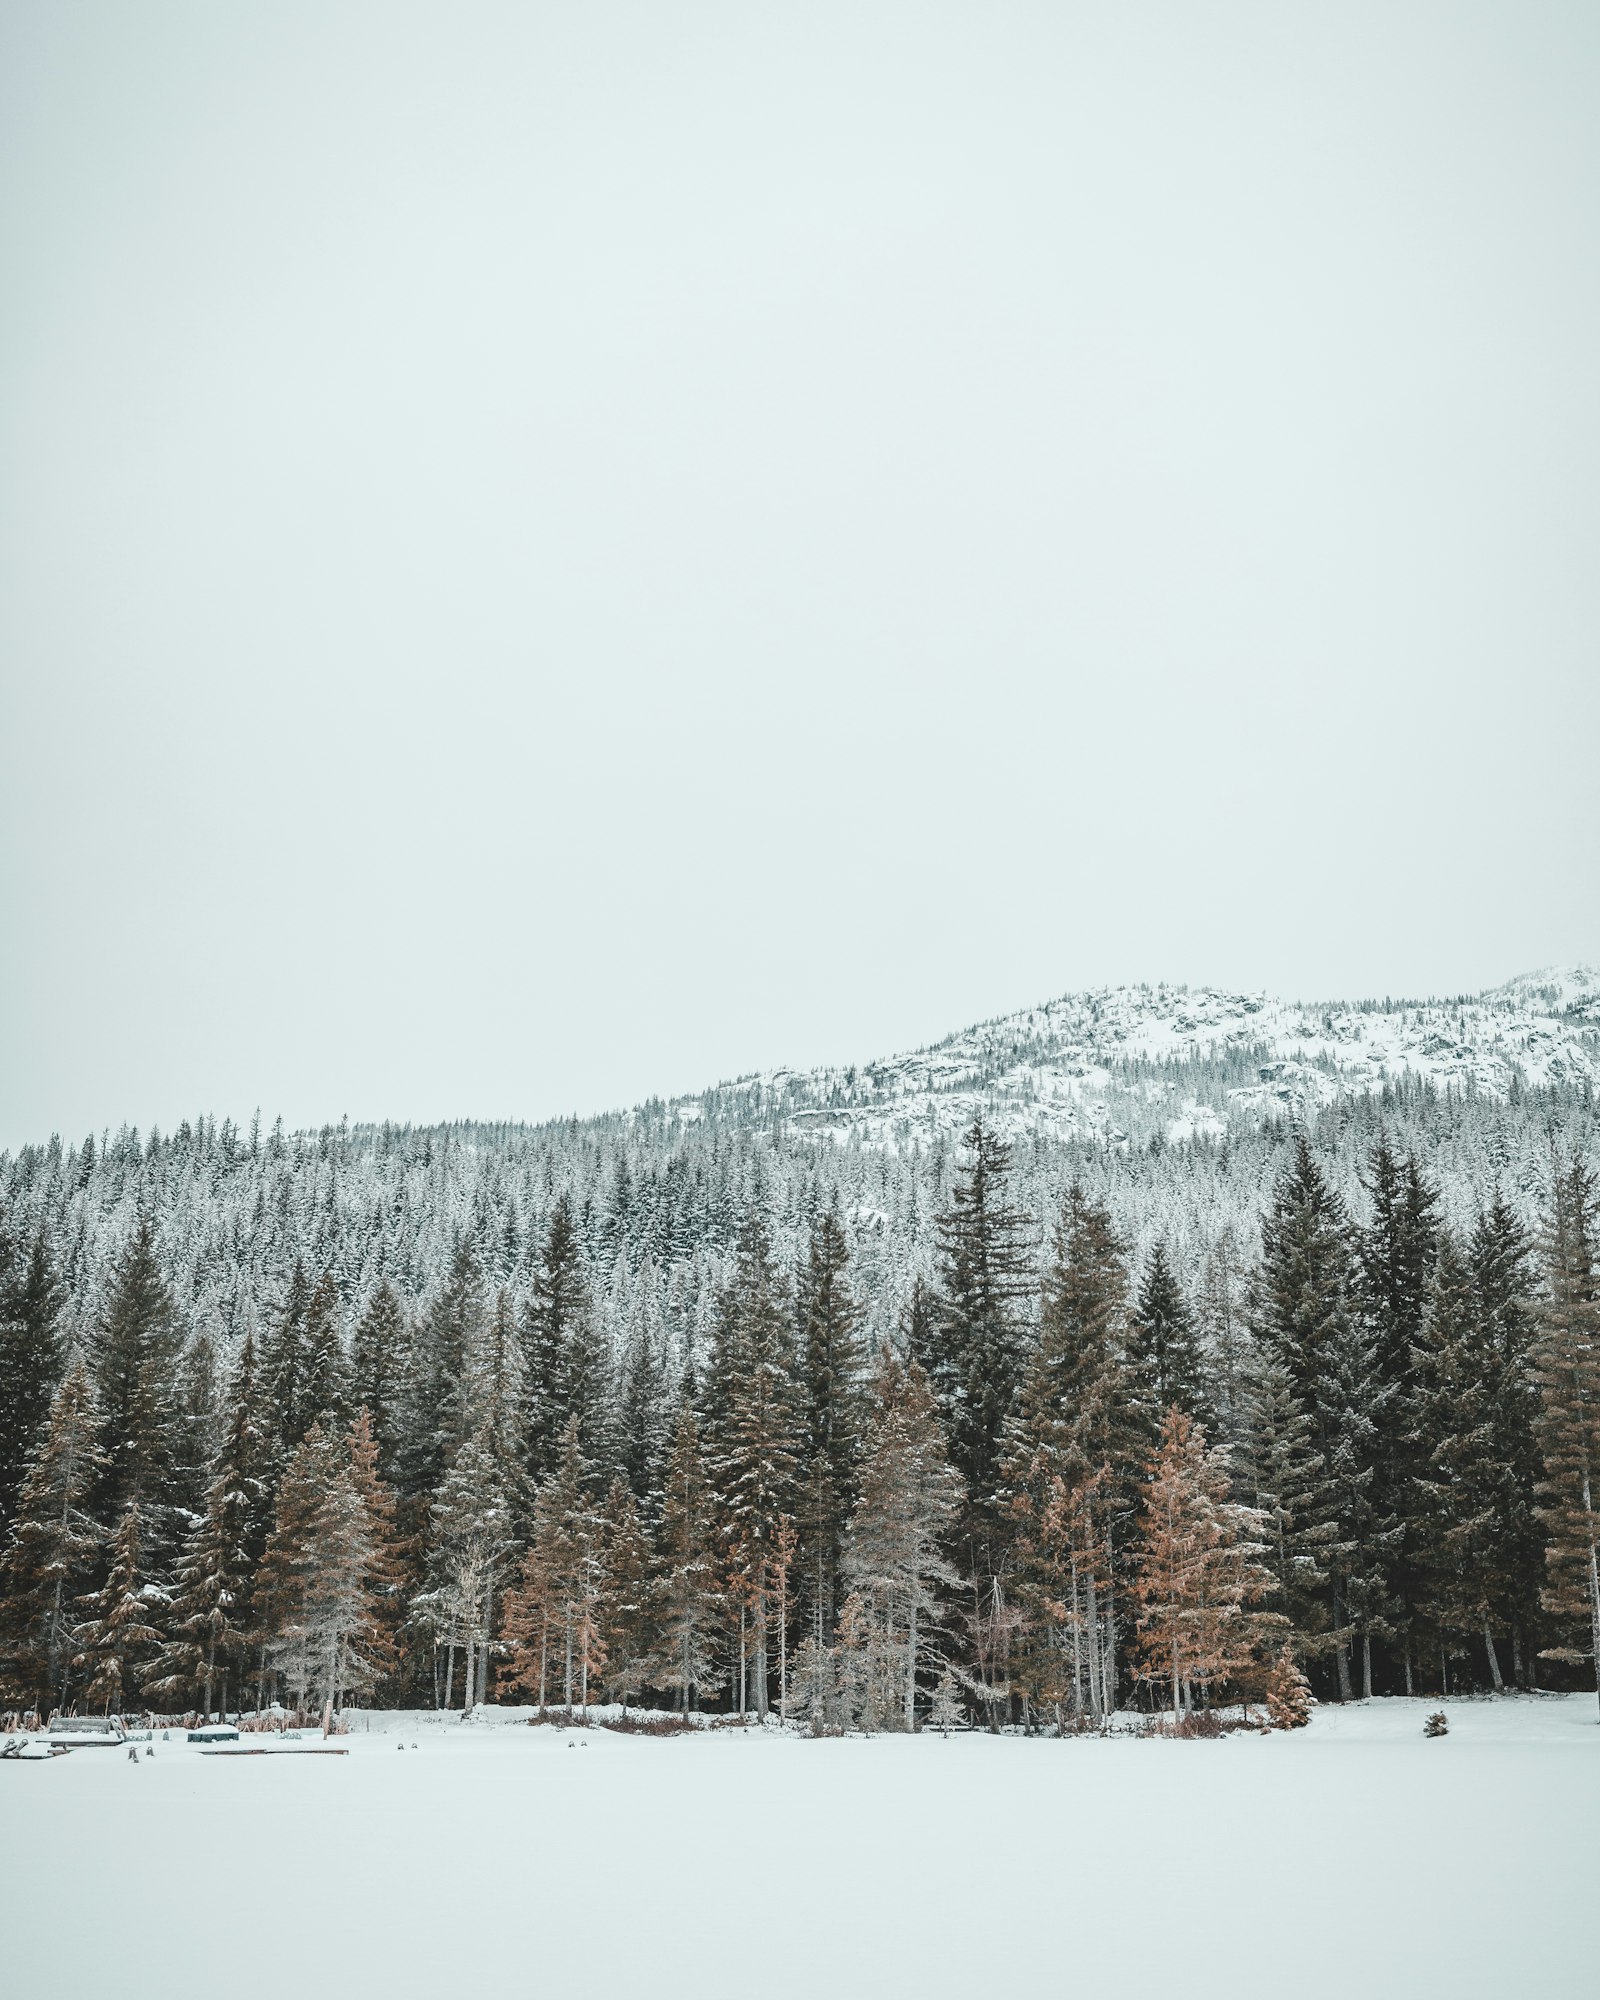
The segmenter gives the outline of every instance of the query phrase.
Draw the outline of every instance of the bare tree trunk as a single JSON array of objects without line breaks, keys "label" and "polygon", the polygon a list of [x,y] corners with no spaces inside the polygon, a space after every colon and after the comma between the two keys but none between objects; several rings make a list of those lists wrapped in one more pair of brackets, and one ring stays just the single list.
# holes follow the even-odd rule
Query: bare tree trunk
[{"label": "bare tree trunk", "polygon": [[[1103,1671],[1105,1712],[1108,1717],[1115,1715],[1117,1701],[1116,1636],[1113,1587],[1108,1579],[1104,1618],[1104,1645],[1105,1649]],[[1108,1578],[1112,1575],[1111,1560],[1112,1552],[1108,1543],[1107,1554],[1108,1561],[1107,1572]]]},{"label": "bare tree trunk", "polygon": [[787,1572],[781,1576],[778,1598],[778,1628],[780,1663],[780,1723],[787,1724]]},{"label": "bare tree trunk", "polygon": [[[1588,1578],[1591,1619],[1591,1656],[1595,1669],[1597,1699],[1600,1699],[1600,1552],[1591,1534],[1588,1552]],[[1585,1509],[1592,1523],[1594,1517],[1591,1503],[1589,1479],[1586,1472],[1584,1482]]]},{"label": "bare tree trunk", "polygon": [[908,1610],[907,1665],[905,1692],[905,1728],[908,1733],[915,1733],[915,1704],[918,1633],[917,1610],[914,1593]]},{"label": "bare tree trunk", "polygon": [[768,1617],[767,1596],[764,1572],[756,1593],[754,1635],[754,1669],[757,1718],[764,1723],[768,1713],[767,1664],[767,1629]]},{"label": "bare tree trunk", "polygon": [[1370,1632],[1364,1630],[1362,1636],[1362,1674],[1363,1700],[1372,1699],[1372,1672]]},{"label": "bare tree trunk", "polygon": [[443,1707],[446,1711],[452,1706],[454,1667],[456,1643],[453,1633],[448,1643]]},{"label": "bare tree trunk", "polygon": [[1096,1588],[1092,1573],[1086,1580],[1086,1603],[1088,1664],[1091,1708],[1096,1720],[1103,1719],[1105,1713],[1103,1679],[1103,1653],[1101,1643]]},{"label": "bare tree trunk", "polygon": [[1073,1703],[1075,1712],[1081,1715],[1084,1701],[1080,1597],[1075,1555],[1071,1560],[1071,1621],[1073,1664]]},{"label": "bare tree trunk", "polygon": [[1409,1699],[1414,1693],[1411,1641],[1409,1631],[1405,1640],[1404,1653],[1404,1674],[1406,1695]]}]

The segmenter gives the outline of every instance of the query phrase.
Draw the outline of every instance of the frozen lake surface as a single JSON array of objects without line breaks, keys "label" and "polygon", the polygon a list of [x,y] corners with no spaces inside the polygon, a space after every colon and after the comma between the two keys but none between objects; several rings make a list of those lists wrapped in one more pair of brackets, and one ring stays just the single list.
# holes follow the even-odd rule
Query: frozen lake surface
[{"label": "frozen lake surface", "polygon": [[375,1716],[342,1756],[219,1758],[173,1740],[135,1767],[121,1750],[84,1749],[39,1765],[0,1765],[0,1858],[7,1990],[37,2000],[115,1993],[125,2000],[569,1993],[668,2000],[1100,1993],[1230,1999],[1593,1991],[1600,1947],[1600,1736],[1593,1697],[1449,1702],[1450,1735],[1424,1739],[1428,1700],[1321,1709],[1305,1732],[1200,1742],[923,1736],[822,1742],[729,1730],[677,1739]]}]

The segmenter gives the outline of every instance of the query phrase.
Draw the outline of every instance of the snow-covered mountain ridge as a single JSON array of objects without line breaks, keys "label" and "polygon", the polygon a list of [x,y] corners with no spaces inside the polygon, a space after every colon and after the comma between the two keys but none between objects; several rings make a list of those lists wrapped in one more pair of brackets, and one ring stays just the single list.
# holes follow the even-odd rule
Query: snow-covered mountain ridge
[{"label": "snow-covered mountain ridge", "polygon": [[1600,1083],[1600,968],[1579,965],[1530,973],[1475,996],[1441,1000],[1306,1004],[1200,985],[1120,986],[1064,997],[959,1031],[934,1046],[858,1067],[767,1071],[650,1110],[670,1122],[757,1119],[798,1135],[893,1148],[930,1143],[965,1126],[979,1109],[1012,1137],[1182,1140],[1276,1117],[1308,1117],[1340,1098],[1399,1086],[1504,1099],[1520,1088]]}]

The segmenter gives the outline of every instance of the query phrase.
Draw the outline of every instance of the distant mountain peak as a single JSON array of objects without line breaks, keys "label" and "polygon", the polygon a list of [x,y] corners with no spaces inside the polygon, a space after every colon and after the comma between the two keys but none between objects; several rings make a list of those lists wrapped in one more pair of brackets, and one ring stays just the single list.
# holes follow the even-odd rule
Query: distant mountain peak
[{"label": "distant mountain peak", "polygon": [[1271,1118],[1307,1119],[1338,1099],[1402,1086],[1502,1098],[1516,1088],[1600,1081],[1600,971],[1585,964],[1530,972],[1476,996],[1449,999],[1307,1003],[1209,985],[1140,983],[1069,994],[976,1024],[923,1049],[843,1068],[767,1071],[668,1107],[668,1115],[691,1121],[710,1105],[779,1120],[793,1133],[890,1148],[937,1143],[961,1131],[979,1111],[1006,1133],[1122,1143],[1212,1137]]}]

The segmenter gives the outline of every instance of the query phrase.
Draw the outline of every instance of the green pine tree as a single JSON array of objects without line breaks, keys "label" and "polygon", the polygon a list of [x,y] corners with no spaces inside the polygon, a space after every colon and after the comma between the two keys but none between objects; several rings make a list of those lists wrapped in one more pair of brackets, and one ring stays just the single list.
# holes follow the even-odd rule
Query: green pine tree
[{"label": "green pine tree", "polygon": [[298,1447],[316,1413],[308,1409],[306,1323],[312,1292],[302,1261],[296,1259],[284,1303],[276,1315],[263,1342],[260,1361],[266,1408],[274,1419],[274,1455],[280,1467]]},{"label": "green pine tree", "polygon": [[95,1563],[103,1539],[91,1508],[107,1465],[99,1442],[101,1426],[87,1369],[81,1359],[72,1364],[52,1400],[43,1435],[23,1474],[0,1576],[0,1670],[6,1697],[43,1715],[67,1702],[72,1646],[72,1608]]},{"label": "green pine tree", "polygon": [[1359,1273],[1354,1305],[1362,1316],[1372,1348],[1377,1400],[1374,1411],[1372,1505],[1376,1514],[1397,1527],[1383,1566],[1389,1622],[1401,1642],[1407,1687],[1411,1687],[1418,1612],[1433,1557],[1428,1543],[1432,1528],[1424,1487],[1429,1475],[1415,1404],[1414,1365],[1424,1340],[1440,1243],[1439,1195],[1412,1153],[1400,1158],[1382,1134],[1371,1148],[1363,1181],[1372,1211],[1368,1223],[1354,1233]]},{"label": "green pine tree", "polygon": [[1600,1694],[1600,1190],[1592,1169],[1575,1157],[1554,1178],[1550,1218],[1544,1239],[1545,1288],[1533,1361],[1542,1403],[1537,1424],[1545,1471],[1537,1486],[1539,1516],[1546,1533],[1545,1608],[1588,1643],[1548,1649],[1553,1657],[1590,1660]]},{"label": "green pine tree", "polygon": [[1006,1194],[1011,1150],[978,1118],[963,1137],[968,1163],[954,1190],[951,1208],[936,1220],[939,1285],[932,1382],[950,1442],[951,1460],[965,1484],[971,1518],[969,1539],[982,1543],[992,1537],[1004,1430],[1026,1349],[1025,1305],[1035,1288],[1032,1218],[1010,1205]]},{"label": "green pine tree", "polygon": [[658,1654],[652,1673],[653,1684],[672,1691],[683,1714],[720,1685],[712,1644],[720,1610],[711,1489],[700,1446],[698,1427],[692,1402],[685,1398],[680,1404],[664,1468],[662,1514],[656,1587]]},{"label": "green pine tree", "polygon": [[1535,1491],[1542,1467],[1536,1433],[1540,1399],[1531,1361],[1536,1328],[1531,1238],[1513,1211],[1498,1194],[1477,1219],[1468,1252],[1479,1317],[1493,1358],[1496,1397],[1492,1417],[1494,1440],[1490,1456],[1495,1482],[1492,1546],[1494,1617],[1511,1634],[1514,1681],[1527,1685],[1540,1616],[1539,1589],[1543,1544]]},{"label": "green pine tree", "polygon": [[389,1279],[383,1277],[373,1291],[357,1323],[352,1344],[349,1396],[356,1407],[366,1407],[377,1447],[380,1476],[387,1480],[392,1477],[401,1419],[400,1398],[406,1367],[409,1329],[400,1296]]},{"label": "green pine tree", "polygon": [[253,1335],[247,1332],[231,1394],[231,1413],[206,1496],[205,1509],[184,1550],[168,1619],[166,1646],[150,1677],[149,1694],[173,1707],[227,1708],[229,1685],[242,1697],[247,1671],[246,1648],[250,1632],[252,1583],[266,1545],[269,1442],[260,1425]]},{"label": "green pine tree", "polygon": [[[1128,1363],[1129,1316],[1128,1279],[1123,1250],[1106,1209],[1074,1182],[1064,1199],[1045,1272],[1039,1338],[1008,1433],[1005,1467],[1012,1517],[1017,1530],[1016,1583],[1022,1627],[1015,1671],[1033,1701],[1103,1716],[1116,1708],[1121,1597],[1128,1580],[1132,1524],[1156,1427],[1153,1399]],[[986,1684],[999,1685],[1005,1663],[1002,1633],[991,1635],[976,1617],[978,1669]]]},{"label": "green pine tree", "polygon": [[583,1251],[569,1200],[564,1194],[556,1202],[523,1315],[526,1456],[529,1478],[535,1486],[548,1476],[559,1457],[566,1428],[575,1417],[586,1452],[594,1447],[601,1410],[599,1358],[595,1343],[591,1299],[584,1268]]},{"label": "green pine tree", "polygon": [[813,1228],[797,1288],[796,1314],[799,1333],[800,1427],[798,1445],[802,1473],[796,1511],[801,1537],[799,1556],[800,1585],[814,1639],[823,1644],[831,1636],[837,1617],[837,1576],[845,1529],[854,1505],[861,1434],[865,1361],[859,1330],[862,1314],[849,1286],[849,1249],[836,1205],[823,1212]]},{"label": "green pine tree", "polygon": [[176,1309],[156,1257],[153,1224],[143,1215],[115,1266],[108,1301],[93,1334],[92,1347],[106,1464],[95,1511],[103,1523],[120,1522],[130,1504],[140,1507],[144,1559],[157,1570],[176,1545],[182,1530],[175,1514],[180,1419],[176,1371],[184,1340]]},{"label": "green pine tree", "polygon": [[1138,1293],[1129,1331],[1128,1356],[1131,1371],[1147,1385],[1156,1409],[1164,1412],[1175,1406],[1192,1418],[1205,1422],[1210,1416],[1195,1318],[1164,1246],[1159,1240],[1152,1250]]},{"label": "green pine tree", "polygon": [[602,1512],[602,1551],[604,1578],[603,1643],[606,1660],[606,1684],[608,1692],[620,1698],[624,1706],[639,1693],[647,1678],[654,1642],[651,1595],[652,1556],[634,1494],[621,1475],[613,1477]]},{"label": "green pine tree", "polygon": [[915,1730],[919,1675],[943,1665],[935,1644],[947,1593],[963,1581],[941,1553],[963,1499],[960,1479],[950,1465],[931,1389],[920,1366],[886,1346],[878,1355],[862,1447],[859,1496],[849,1523],[841,1559],[841,1577],[851,1592],[841,1621],[844,1649],[855,1652],[862,1665],[846,1678],[860,1690],[856,1713],[867,1726]]},{"label": "green pine tree", "polygon": [[306,1310],[303,1334],[304,1370],[301,1407],[296,1419],[308,1430],[312,1422],[320,1422],[325,1432],[336,1432],[348,1424],[351,1414],[349,1367],[340,1336],[340,1300],[333,1274],[326,1270],[316,1285]]},{"label": "green pine tree", "polygon": [[[764,1719],[769,1709],[769,1638],[776,1584],[774,1565],[781,1522],[795,1511],[799,1492],[799,1401],[789,1312],[764,1223],[753,1209],[741,1229],[734,1280],[720,1305],[721,1330],[713,1367],[714,1405],[720,1413],[708,1453],[725,1562],[747,1612],[749,1668],[757,1713]],[[746,1621],[741,1621],[741,1660],[745,1657]]]},{"label": "green pine tree", "polygon": [[1504,1686],[1493,1630],[1499,1607],[1498,1531],[1501,1490],[1496,1413],[1501,1401],[1499,1364],[1466,1254],[1449,1231],[1439,1234],[1428,1312],[1415,1349],[1411,1373],[1420,1510],[1413,1510],[1421,1545],[1412,1560],[1434,1622],[1446,1631],[1482,1638],[1492,1683],[1497,1693]]},{"label": "green pine tree", "polygon": [[58,1322],[65,1297],[43,1230],[36,1231],[25,1255],[0,1225],[0,1549],[14,1524],[19,1491],[27,1466],[44,1428],[64,1360]]},{"label": "green pine tree", "polygon": [[1293,1651],[1302,1660],[1327,1650],[1331,1628],[1328,1593],[1330,1565],[1349,1554],[1340,1544],[1336,1500],[1323,1455],[1317,1450],[1314,1420],[1296,1395],[1289,1372],[1280,1359],[1268,1354],[1257,1357],[1251,1382],[1244,1438],[1237,1465],[1241,1494],[1261,1517],[1262,1560],[1273,1577],[1272,1604],[1289,1621]]},{"label": "green pine tree", "polygon": [[149,1579],[145,1563],[138,1502],[128,1501],[112,1537],[109,1575],[101,1589],[78,1601],[86,1616],[72,1631],[77,1649],[72,1663],[86,1675],[84,1699],[88,1708],[120,1713],[138,1698],[145,1676],[161,1644],[166,1598]]},{"label": "green pine tree", "polygon": [[1268,1355],[1282,1364],[1297,1400],[1312,1418],[1338,1527],[1329,1560],[1330,1625],[1340,1698],[1351,1696],[1350,1641],[1360,1643],[1364,1694],[1372,1693],[1372,1640],[1391,1631],[1389,1577],[1402,1528],[1385,1506],[1385,1497],[1375,1485],[1379,1424],[1394,1389],[1379,1379],[1375,1340],[1361,1311],[1355,1246],[1345,1207],[1329,1187],[1303,1135],[1297,1135],[1292,1161],[1280,1180],[1262,1224],[1263,1253],[1253,1301],[1257,1337]]}]

